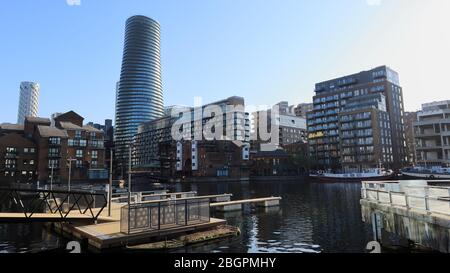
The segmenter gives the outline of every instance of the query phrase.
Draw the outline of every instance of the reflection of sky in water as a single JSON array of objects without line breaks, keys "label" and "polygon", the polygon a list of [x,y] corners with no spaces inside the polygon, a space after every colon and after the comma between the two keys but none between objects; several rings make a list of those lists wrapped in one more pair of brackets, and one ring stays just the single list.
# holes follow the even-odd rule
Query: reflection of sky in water
[{"label": "reflection of sky in water", "polygon": [[[320,253],[320,246],[316,245],[312,245],[304,243],[293,243],[289,240],[282,240],[280,241],[272,239],[270,240],[262,240],[258,238],[258,233],[259,233],[257,220],[256,216],[250,217],[253,227],[249,234],[248,252],[251,253],[309,253]],[[274,238],[279,237],[284,233],[280,231],[273,231]]]}]

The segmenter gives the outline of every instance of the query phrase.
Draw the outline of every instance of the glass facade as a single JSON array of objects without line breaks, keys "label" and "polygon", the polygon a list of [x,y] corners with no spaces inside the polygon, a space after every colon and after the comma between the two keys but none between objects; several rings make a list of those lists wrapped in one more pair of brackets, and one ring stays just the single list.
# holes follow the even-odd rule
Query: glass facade
[{"label": "glass facade", "polygon": [[163,103],[163,96],[161,76],[160,49],[160,28],[159,23],[145,16],[133,16],[127,20],[126,27],[125,40],[121,76],[117,89],[116,100],[116,124],[115,137],[116,155],[119,165],[126,164],[128,157],[128,145],[131,144],[140,124],[162,117],[164,112]]}]

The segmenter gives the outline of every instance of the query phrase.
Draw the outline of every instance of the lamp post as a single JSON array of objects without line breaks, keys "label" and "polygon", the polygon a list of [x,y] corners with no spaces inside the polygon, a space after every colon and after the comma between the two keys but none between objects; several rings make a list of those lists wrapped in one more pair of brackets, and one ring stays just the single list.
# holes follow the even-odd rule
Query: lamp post
[{"label": "lamp post", "polygon": [[127,147],[129,147],[129,157],[128,168],[129,166],[128,175],[128,182],[129,200],[129,205],[131,204],[132,186],[131,180],[132,164],[132,144],[131,144]]},{"label": "lamp post", "polygon": [[68,206],[70,206],[70,198],[71,182],[71,176],[72,162],[75,161],[76,161],[76,159],[70,158],[69,158],[66,160],[70,163],[68,163],[69,167],[69,171],[68,184],[68,190],[69,194],[68,199]]},{"label": "lamp post", "polygon": [[51,181],[50,187],[51,192],[52,190],[53,183],[54,169],[54,162],[52,162],[51,169],[51,179],[50,183]]},{"label": "lamp post", "polygon": [[108,196],[108,217],[111,217],[111,212],[112,194],[112,189],[113,171],[113,149],[110,149],[110,172],[109,179]]}]

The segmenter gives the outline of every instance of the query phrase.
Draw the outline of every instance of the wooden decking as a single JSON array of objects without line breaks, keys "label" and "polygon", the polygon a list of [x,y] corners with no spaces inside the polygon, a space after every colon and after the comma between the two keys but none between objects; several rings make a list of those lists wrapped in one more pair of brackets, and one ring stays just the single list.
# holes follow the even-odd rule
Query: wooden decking
[{"label": "wooden decking", "polygon": [[198,230],[202,230],[226,224],[226,220],[211,218],[210,222],[187,226],[179,226],[162,230],[155,230],[133,234],[125,234],[120,232],[120,222],[114,222],[95,225],[85,225],[87,226],[80,225],[76,226],[58,223],[55,229],[58,233],[62,229],[65,235],[70,235],[70,237],[81,240],[86,239],[88,240],[89,244],[97,249],[104,249],[124,246],[129,245],[146,243],[161,237],[170,235],[173,236]]},{"label": "wooden decking", "polygon": [[127,204],[112,203],[111,212],[111,217],[106,216],[108,215],[107,209],[103,211],[98,219],[98,224],[89,224],[77,223],[73,224],[63,223],[54,223],[55,231],[70,238],[78,240],[87,240],[89,245],[99,250],[117,247],[122,247],[127,245],[140,244],[152,241],[162,236],[173,236],[189,232],[193,232],[197,230],[202,230],[226,224],[226,220],[211,218],[209,222],[186,226],[182,226],[164,227],[164,229],[158,230],[154,230],[133,234],[129,234],[121,233],[120,228],[120,215],[121,207]]}]

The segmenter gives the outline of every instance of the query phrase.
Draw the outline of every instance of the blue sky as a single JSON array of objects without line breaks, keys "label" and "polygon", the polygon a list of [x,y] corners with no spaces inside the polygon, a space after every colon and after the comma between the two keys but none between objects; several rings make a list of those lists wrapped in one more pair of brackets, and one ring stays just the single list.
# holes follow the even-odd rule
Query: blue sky
[{"label": "blue sky", "polygon": [[165,104],[193,105],[195,96],[201,96],[205,103],[234,95],[244,96],[249,105],[271,105],[285,99],[293,104],[312,101],[314,83],[386,64],[399,72],[407,110],[417,110],[423,102],[450,99],[446,81],[450,54],[450,34],[448,30],[450,7],[449,0],[211,0],[81,0],[80,6],[69,6],[65,0],[4,0],[0,9],[0,122],[16,122],[20,81],[38,81],[41,87],[39,116],[49,117],[53,112],[76,111],[89,121],[100,122],[107,118],[114,118],[115,85],[120,76],[125,20],[138,13],[160,21],[162,34],[162,64]]}]

